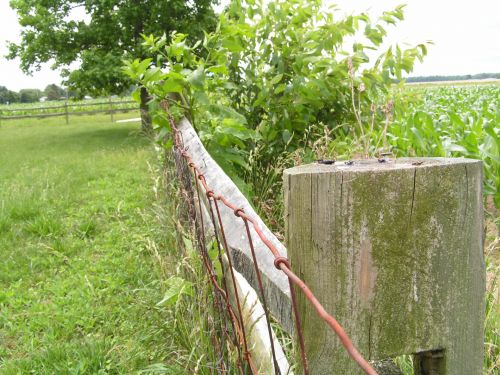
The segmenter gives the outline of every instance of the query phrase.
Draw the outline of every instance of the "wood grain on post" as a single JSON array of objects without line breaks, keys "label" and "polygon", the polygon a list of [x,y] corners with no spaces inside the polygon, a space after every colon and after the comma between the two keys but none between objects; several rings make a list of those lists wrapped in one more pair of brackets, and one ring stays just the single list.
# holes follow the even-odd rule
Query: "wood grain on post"
[{"label": "wood grain on post", "polygon": [[[482,244],[482,162],[468,159],[420,158],[404,158],[380,163],[376,160],[355,161],[351,166],[341,162],[332,165],[310,164],[289,169],[284,172],[286,238],[289,258],[293,269],[310,287],[329,313],[339,321],[362,354],[371,361],[407,354],[415,354],[415,373],[419,375],[478,375],[482,373],[485,272]],[[360,370],[348,356],[338,340],[299,293],[299,304],[303,321],[306,346],[312,374],[361,374]]]}]

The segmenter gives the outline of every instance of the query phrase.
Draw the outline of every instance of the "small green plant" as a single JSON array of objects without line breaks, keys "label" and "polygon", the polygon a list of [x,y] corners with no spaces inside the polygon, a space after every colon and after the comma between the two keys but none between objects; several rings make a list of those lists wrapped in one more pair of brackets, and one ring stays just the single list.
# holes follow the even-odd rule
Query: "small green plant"
[{"label": "small green plant", "polygon": [[487,275],[486,280],[487,284],[486,293],[485,339],[484,373],[488,375],[496,375],[500,373],[500,311],[499,307],[500,303],[500,265],[498,261],[498,256],[500,249],[500,236],[498,232],[492,234],[496,228],[500,227],[500,218],[497,217],[492,219],[496,223],[491,223],[486,239],[487,246],[485,250]]}]

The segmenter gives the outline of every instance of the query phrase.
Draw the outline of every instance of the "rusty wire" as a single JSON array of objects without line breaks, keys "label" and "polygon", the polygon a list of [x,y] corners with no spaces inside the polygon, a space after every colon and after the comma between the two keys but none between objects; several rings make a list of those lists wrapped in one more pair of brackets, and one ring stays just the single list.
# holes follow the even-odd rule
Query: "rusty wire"
[{"label": "rusty wire", "polygon": [[[268,334],[270,341],[273,363],[276,375],[281,375],[281,373],[276,357],[274,342],[272,331],[270,323],[269,312],[267,307],[267,303],[257,260],[248,222],[249,221],[244,220],[247,236],[252,255],[255,270],[262,302],[265,315]],[[238,217],[240,212],[244,212],[240,209],[235,212],[235,215]]]},{"label": "rusty wire", "polygon": [[[306,354],[300,316],[298,309],[294,286],[298,288],[310,302],[318,314],[335,333],[350,356],[367,375],[379,375],[366,359],[361,355],[337,320],[327,312],[308,287],[291,269],[288,259],[282,256],[273,244],[263,233],[254,219],[245,213],[243,209],[235,206],[222,195],[216,195],[208,185],[205,176],[196,165],[186,149],[183,149],[180,133],[173,119],[169,114],[169,122],[174,134],[174,147],[185,160],[189,167],[193,170],[198,196],[201,226],[204,227],[199,192],[199,183],[203,188],[208,200],[218,248],[220,255],[221,237],[223,247],[226,251],[228,262],[238,313],[237,317],[229,301],[227,286],[223,289],[219,286],[214,270],[210,265],[210,261],[205,249],[201,254],[210,279],[217,293],[221,295],[226,303],[226,308],[240,345],[243,344],[244,358],[248,365],[252,374],[259,374],[248,348],[247,338],[244,326],[243,317],[233,267],[232,257],[227,242],[217,201],[222,202],[225,206],[233,211],[235,215],[243,220],[252,254],[260,292],[265,312],[272,352],[273,362],[276,374],[280,374],[274,348],[274,343],[269,320],[268,310],[254,248],[248,222],[251,223],[255,232],[274,256],[274,264],[277,269],[282,271],[288,278],[290,286],[292,305],[304,372],[304,374],[309,375],[308,361]],[[219,225],[216,224],[211,202],[215,205]],[[240,373],[244,370],[239,365]]]},{"label": "rusty wire", "polygon": [[[227,290],[222,289],[218,283],[215,271],[209,257],[206,247],[202,255],[203,262],[209,274],[210,279],[213,285],[226,302],[226,308],[231,311],[229,296]],[[241,338],[243,342],[245,360],[249,366],[252,374],[258,374],[258,371],[251,357],[251,355],[248,349],[248,344],[245,331],[243,317],[239,301],[239,297],[237,297],[240,320],[239,324],[233,321],[233,327],[239,326],[239,330],[241,333]],[[202,230],[202,241],[205,242],[204,229],[204,222],[198,183],[199,177],[196,170],[193,169],[196,183],[197,197],[198,195],[199,211],[200,223]],[[236,282],[233,271],[231,270],[235,295],[237,296]],[[231,313],[230,318],[233,319],[235,315]],[[214,226],[215,229],[215,222],[213,222]],[[243,372],[243,371],[240,367],[240,371]],[[202,249],[205,247],[203,244]],[[218,311],[222,314],[222,311]],[[224,239],[226,243],[228,242]]]}]

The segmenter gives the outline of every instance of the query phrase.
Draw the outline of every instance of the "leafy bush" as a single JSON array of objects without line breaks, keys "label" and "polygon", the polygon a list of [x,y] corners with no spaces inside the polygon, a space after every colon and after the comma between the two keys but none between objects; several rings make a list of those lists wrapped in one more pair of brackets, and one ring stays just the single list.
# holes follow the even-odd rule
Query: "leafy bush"
[{"label": "leafy bush", "polygon": [[[335,138],[350,135],[357,140],[363,154],[377,152],[368,148],[374,127],[383,125],[392,107],[390,94],[393,79],[401,79],[403,72],[410,72],[416,59],[421,59],[427,52],[424,44],[403,51],[399,46],[392,46],[373,60],[368,54],[379,49],[387,32],[386,28],[403,19],[403,5],[383,14],[374,22],[364,13],[337,19],[336,10],[325,8],[320,0],[275,1],[264,6],[262,1],[243,1],[233,1],[221,16],[216,31],[206,35],[203,41],[189,47],[184,34],[172,34],[171,38],[147,36],[144,44],[149,48],[152,58],[127,62],[126,73],[147,88],[156,103],[166,99],[190,118],[210,153],[225,170],[243,186],[242,179],[258,187],[260,177],[251,170],[265,170],[271,168],[276,159],[302,148],[324,134],[314,129],[327,129],[330,136]],[[168,125],[165,116],[159,113],[154,116],[159,129]]]}]

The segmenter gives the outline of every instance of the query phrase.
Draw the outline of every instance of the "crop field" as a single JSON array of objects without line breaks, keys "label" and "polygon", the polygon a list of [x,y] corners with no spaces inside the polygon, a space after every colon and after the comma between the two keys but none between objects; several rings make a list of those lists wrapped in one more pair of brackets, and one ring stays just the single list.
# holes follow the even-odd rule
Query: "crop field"
[{"label": "crop field", "polygon": [[397,110],[394,123],[388,128],[389,142],[394,149],[395,153],[399,155],[468,157],[482,160],[484,164],[484,193],[493,198],[497,208],[500,208],[500,85],[487,85],[485,86],[435,87],[422,89],[412,88],[404,93],[410,96],[415,95],[414,99],[409,101],[407,108]]},{"label": "crop field", "polygon": [[417,82],[407,83],[407,86],[424,87],[455,87],[472,86],[495,85],[500,86],[500,79],[476,79],[474,80],[468,80],[446,81],[422,82]]}]

